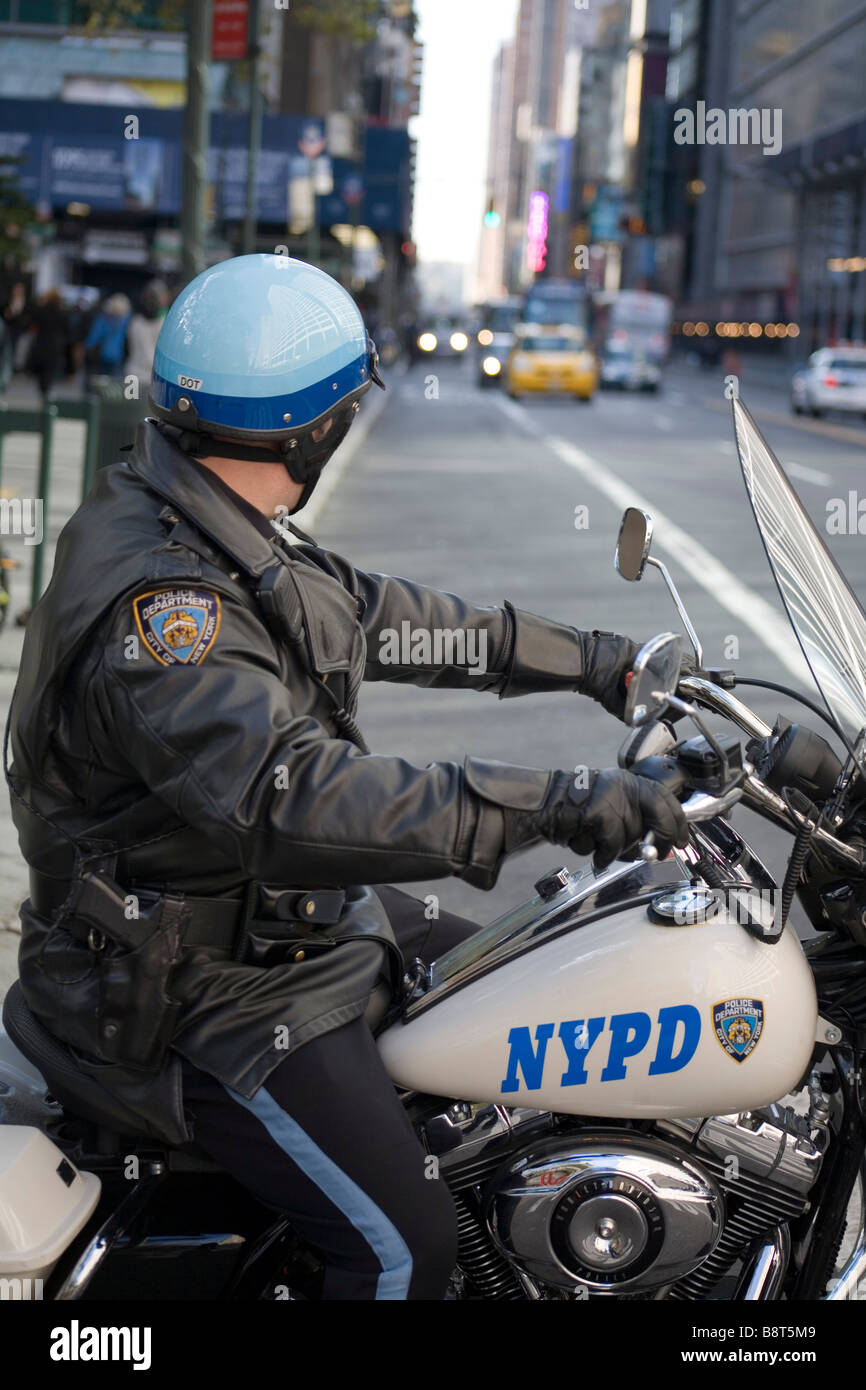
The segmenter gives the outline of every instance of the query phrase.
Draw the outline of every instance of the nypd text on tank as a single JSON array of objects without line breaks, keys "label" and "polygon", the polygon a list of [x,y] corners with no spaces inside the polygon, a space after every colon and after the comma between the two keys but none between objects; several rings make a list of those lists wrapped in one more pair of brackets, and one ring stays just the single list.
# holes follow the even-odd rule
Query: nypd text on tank
[{"label": "nypd text on tank", "polygon": [[[648,1077],[680,1071],[693,1059],[701,1037],[701,1014],[693,1004],[680,1004],[659,1009],[654,1051],[647,1065],[645,1056],[639,1064],[636,1059],[648,1053],[654,1026],[650,1014],[640,1011],[562,1021],[557,1028],[554,1022],[537,1024],[533,1037],[529,1026],[512,1027],[508,1036],[509,1053],[505,1078],[501,1084],[501,1092],[514,1092],[520,1089],[520,1072],[528,1092],[542,1087],[545,1066],[565,1066],[559,1082],[561,1086],[585,1085],[590,1078],[586,1066],[594,1062],[593,1072],[607,1054],[598,1079],[602,1082],[625,1080],[630,1065],[633,1074],[640,1070]],[[548,1048],[555,1031],[563,1050],[548,1057]]]}]

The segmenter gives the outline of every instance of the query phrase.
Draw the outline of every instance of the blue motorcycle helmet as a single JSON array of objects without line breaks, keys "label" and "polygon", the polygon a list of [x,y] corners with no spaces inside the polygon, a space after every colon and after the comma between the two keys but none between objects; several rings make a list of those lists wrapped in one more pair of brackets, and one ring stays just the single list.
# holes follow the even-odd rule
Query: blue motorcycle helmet
[{"label": "blue motorcycle helmet", "polygon": [[348,431],[363,396],[373,383],[385,389],[378,371],[378,356],[354,300],[333,278],[315,266],[287,256],[254,253],[222,261],[198,275],[180,292],[165,318],[155,349],[149,403],[154,416],[185,453],[274,462],[274,444],[292,479],[305,487],[294,513],[304,507],[325,465]]}]

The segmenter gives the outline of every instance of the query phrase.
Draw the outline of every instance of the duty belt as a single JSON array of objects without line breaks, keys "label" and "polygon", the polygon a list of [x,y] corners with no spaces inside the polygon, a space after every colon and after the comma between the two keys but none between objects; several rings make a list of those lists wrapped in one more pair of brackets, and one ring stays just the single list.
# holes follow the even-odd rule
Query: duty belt
[{"label": "duty belt", "polygon": [[[196,897],[178,894],[183,903],[185,924],[183,938],[185,946],[208,946],[218,949],[231,949],[242,920],[244,902],[240,899]],[[73,885],[70,881],[51,878],[31,869],[30,874],[30,902],[35,912],[41,916],[51,918],[69,901]],[[150,907],[163,895],[157,890],[130,886],[128,892],[139,900],[142,907]],[[82,924],[80,930],[73,915],[64,921],[64,927],[73,935],[86,941],[89,935],[88,928]]]},{"label": "duty belt", "polygon": [[[192,896],[169,889],[163,891],[133,884],[122,891],[135,897],[142,908],[150,908],[162,897],[169,897],[182,907],[184,920],[183,941],[185,946],[200,946],[230,950],[236,945],[238,934],[245,925],[246,897],[225,898]],[[294,921],[302,930],[339,922],[347,896],[343,890],[327,889],[309,891],[286,889],[256,883],[250,917],[262,916],[275,921]],[[69,880],[52,878],[30,869],[30,901],[34,911],[41,916],[52,918],[62,907],[68,909],[63,925],[71,934],[85,941],[91,939],[87,925],[77,923],[75,914],[78,900],[74,891],[76,885]],[[94,875],[91,880],[97,884],[100,876]]]}]

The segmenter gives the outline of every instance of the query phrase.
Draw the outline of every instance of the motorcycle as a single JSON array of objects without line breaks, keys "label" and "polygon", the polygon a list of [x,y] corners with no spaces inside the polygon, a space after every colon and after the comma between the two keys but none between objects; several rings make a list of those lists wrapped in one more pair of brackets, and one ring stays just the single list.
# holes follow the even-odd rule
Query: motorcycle
[{"label": "motorcycle", "polygon": [[[620,764],[661,780],[678,794],[690,826],[690,844],[661,861],[649,835],[635,858],[599,871],[556,869],[535,883],[535,895],[426,967],[418,961],[374,1027],[380,1052],[425,1151],[427,1176],[448,1183],[457,1208],[461,1244],[447,1297],[462,1300],[840,1300],[853,1296],[866,1269],[864,1063],[866,1009],[866,617],[747,410],[734,400],[734,426],[745,485],[777,586],[825,706],[786,687],[704,667],[702,648],[666,567],[651,554],[652,518],[632,507],[624,515],[614,559],[622,577],[636,583],[650,566],[660,570],[695,649],[695,672],[681,678],[680,637],[665,632],[643,646],[630,679]],[[174,1150],[117,1127],[116,1116],[29,1011],[16,984],[6,996],[0,1040],[0,1285],[8,1298],[316,1299],[322,1263],[285,1220],[259,1204],[193,1145]],[[748,807],[793,837],[785,878],[779,885],[728,818],[737,803]],[[842,756],[809,724],[766,723],[732,691],[746,684],[769,685],[828,724]],[[796,895],[816,934],[801,943],[788,917]]]}]

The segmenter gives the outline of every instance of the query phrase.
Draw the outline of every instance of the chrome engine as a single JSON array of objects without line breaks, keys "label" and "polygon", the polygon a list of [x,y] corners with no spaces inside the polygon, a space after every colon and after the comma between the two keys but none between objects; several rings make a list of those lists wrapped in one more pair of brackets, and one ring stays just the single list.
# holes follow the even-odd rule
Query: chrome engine
[{"label": "chrome engine", "polygon": [[750,1114],[658,1122],[649,1133],[629,1128],[577,1128],[543,1112],[458,1103],[425,1123],[425,1138],[455,1196],[460,1224],[460,1267],[474,1288],[487,1298],[630,1296],[695,1300],[704,1299],[741,1258],[782,1231],[803,1212],[820,1168],[825,1137],[818,1123],[778,1104]]},{"label": "chrome engine", "polygon": [[487,1209],[488,1226],[497,1244],[526,1274],[546,1285],[569,1289],[579,1283],[596,1293],[634,1293],[669,1284],[704,1261],[716,1247],[725,1221],[721,1190],[697,1166],[651,1140],[615,1133],[607,1135],[588,1135],[565,1147],[557,1138],[520,1157],[494,1184]]}]

